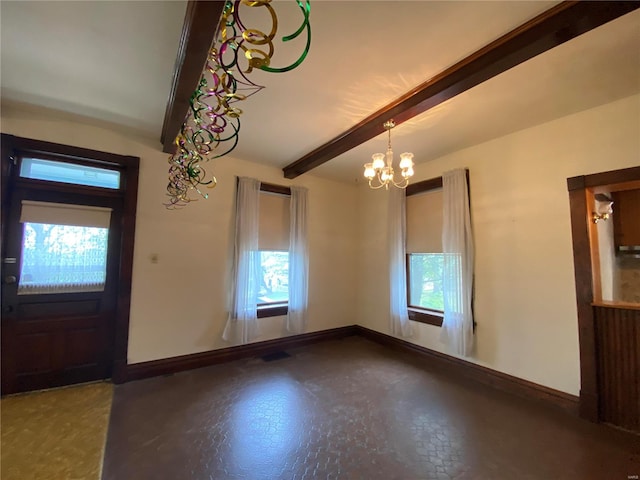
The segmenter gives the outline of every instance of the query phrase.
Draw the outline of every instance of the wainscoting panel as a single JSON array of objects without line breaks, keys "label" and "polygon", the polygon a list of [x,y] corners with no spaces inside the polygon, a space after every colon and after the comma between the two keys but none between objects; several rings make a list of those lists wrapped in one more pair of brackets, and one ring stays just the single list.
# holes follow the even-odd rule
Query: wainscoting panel
[{"label": "wainscoting panel", "polygon": [[599,411],[600,420],[636,432],[640,432],[640,309],[629,309],[601,306],[594,306],[594,313],[596,336],[596,346],[598,361]]}]

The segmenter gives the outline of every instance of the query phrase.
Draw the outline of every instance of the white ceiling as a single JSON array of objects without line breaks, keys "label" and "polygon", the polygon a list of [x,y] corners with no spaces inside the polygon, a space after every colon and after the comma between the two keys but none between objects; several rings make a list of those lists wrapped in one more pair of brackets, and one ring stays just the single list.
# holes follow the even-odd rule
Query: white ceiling
[{"label": "white ceiling", "polygon": [[[635,11],[572,40],[509,70],[404,123],[393,130],[392,139],[397,158],[402,151],[414,152],[416,163],[422,163],[464,148],[523,129],[635,94],[640,92],[640,11]],[[363,164],[369,160],[374,152],[385,152],[387,139],[383,134],[313,170],[314,174],[342,180],[362,181]]]},{"label": "white ceiling", "polygon": [[[331,139],[397,97],[558,2],[311,1],[312,46],[308,57],[298,69],[281,75],[258,71],[250,77],[267,88],[242,103],[240,143],[232,155],[281,168]],[[124,126],[159,139],[186,2],[1,2],[2,99],[31,103]],[[636,11],[590,32],[525,63],[397,127],[393,133],[394,150],[415,152],[417,163],[524,128],[636,93],[640,91],[640,12]],[[386,142],[382,135],[313,170],[315,174],[352,182],[362,175],[362,165],[374,152],[384,150]],[[280,20],[279,37],[296,29],[300,17],[294,2],[275,2]],[[298,55],[301,43],[277,44],[272,64],[278,67]],[[253,18],[247,13],[247,27]]]},{"label": "white ceiling", "polygon": [[169,91],[187,2],[153,1],[43,1],[0,1],[0,38],[1,94],[3,100],[32,104],[83,116],[131,128],[143,135],[152,135],[159,141]]}]

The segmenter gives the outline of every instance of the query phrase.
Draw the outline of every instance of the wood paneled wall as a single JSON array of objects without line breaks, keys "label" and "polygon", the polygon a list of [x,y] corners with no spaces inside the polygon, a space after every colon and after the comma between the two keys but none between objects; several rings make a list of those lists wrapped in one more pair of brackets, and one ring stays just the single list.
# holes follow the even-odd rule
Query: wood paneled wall
[{"label": "wood paneled wall", "polygon": [[594,306],[595,329],[598,370],[598,380],[600,396],[599,409],[600,420],[640,433],[640,309],[599,306]]}]

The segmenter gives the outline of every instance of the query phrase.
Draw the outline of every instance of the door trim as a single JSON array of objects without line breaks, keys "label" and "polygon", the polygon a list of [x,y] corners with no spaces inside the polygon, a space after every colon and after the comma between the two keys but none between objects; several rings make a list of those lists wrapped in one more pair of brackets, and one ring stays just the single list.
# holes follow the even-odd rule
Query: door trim
[{"label": "door trim", "polygon": [[590,214],[588,199],[590,188],[631,181],[640,180],[640,166],[623,169],[567,178],[567,184],[569,192],[576,292],[580,357],[581,388],[580,393],[580,417],[595,422],[599,422],[599,409],[600,397],[598,385],[595,326],[592,304],[594,300],[592,260],[589,231]]},{"label": "door trim", "polygon": [[[2,145],[2,233],[6,232],[5,224],[7,220],[8,204],[13,188],[19,177],[13,161],[22,155],[35,155],[62,160],[70,160],[97,165],[117,167],[122,173],[123,183],[120,189],[112,193],[122,198],[123,203],[121,233],[121,248],[117,290],[116,295],[116,317],[114,323],[114,340],[111,376],[114,381],[124,377],[126,373],[129,329],[135,229],[140,157],[128,156],[15,136],[2,133],[1,137]],[[57,189],[62,190],[76,187],[55,182],[48,182]],[[5,255],[5,236],[2,235],[2,259]]]}]

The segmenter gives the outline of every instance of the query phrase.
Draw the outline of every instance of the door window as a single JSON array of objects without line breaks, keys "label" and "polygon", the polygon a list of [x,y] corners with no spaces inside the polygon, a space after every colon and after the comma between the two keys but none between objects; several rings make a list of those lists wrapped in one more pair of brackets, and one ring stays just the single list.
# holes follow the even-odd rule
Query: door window
[{"label": "door window", "polygon": [[29,201],[23,200],[20,220],[23,224],[22,246],[18,294],[67,293],[104,290],[106,276],[108,237],[111,209],[91,206]]},{"label": "door window", "polygon": [[17,294],[65,293],[94,291],[103,291],[106,277],[108,228],[35,223],[25,222],[24,226],[20,278]]}]

